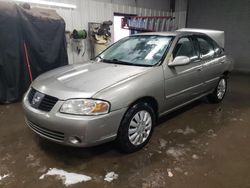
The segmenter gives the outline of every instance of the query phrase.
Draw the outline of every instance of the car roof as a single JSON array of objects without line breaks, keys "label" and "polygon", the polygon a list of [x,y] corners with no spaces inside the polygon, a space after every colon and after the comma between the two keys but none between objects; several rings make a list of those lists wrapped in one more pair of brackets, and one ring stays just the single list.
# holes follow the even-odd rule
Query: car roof
[{"label": "car roof", "polygon": [[147,35],[151,35],[166,36],[178,36],[191,35],[195,34],[196,35],[205,35],[207,34],[197,32],[183,31],[174,31],[172,32],[150,32],[135,34],[136,35],[145,35],[143,36]]},{"label": "car roof", "polygon": [[150,32],[135,34],[136,35],[153,35],[168,36],[176,36],[178,34],[175,30],[174,32]]},{"label": "car roof", "polygon": [[188,28],[184,28],[171,32],[152,32],[136,34],[138,36],[152,35],[159,36],[172,36],[176,37],[176,36],[180,37],[194,35],[204,36],[208,37],[217,43],[220,47],[224,48],[224,39],[225,41],[224,31],[215,30],[203,29]]}]

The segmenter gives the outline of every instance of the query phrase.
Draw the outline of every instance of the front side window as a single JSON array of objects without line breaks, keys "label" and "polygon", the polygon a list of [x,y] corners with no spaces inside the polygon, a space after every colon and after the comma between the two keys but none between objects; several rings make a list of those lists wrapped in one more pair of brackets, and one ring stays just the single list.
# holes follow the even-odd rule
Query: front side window
[{"label": "front side window", "polygon": [[198,57],[197,53],[194,47],[194,43],[191,39],[187,37],[184,37],[180,39],[179,40],[176,45],[173,52],[173,59],[174,59],[178,56],[186,56],[190,58],[192,60],[197,59]]},{"label": "front side window", "polygon": [[133,36],[122,39],[110,47],[98,56],[97,57],[97,61],[102,61],[106,63],[128,64],[135,65],[148,66],[152,66],[158,64],[162,59],[168,48],[173,37],[171,36],[156,36],[136,35],[138,36]]},{"label": "front side window", "polygon": [[201,56],[202,58],[206,58],[213,57],[215,52],[214,51],[213,45],[207,40],[206,39],[201,37],[197,37],[197,40],[199,45]]}]

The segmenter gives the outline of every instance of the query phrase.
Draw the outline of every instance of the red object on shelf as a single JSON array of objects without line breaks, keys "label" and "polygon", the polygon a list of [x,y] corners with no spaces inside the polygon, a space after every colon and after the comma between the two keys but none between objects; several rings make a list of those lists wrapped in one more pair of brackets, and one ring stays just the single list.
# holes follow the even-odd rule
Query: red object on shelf
[{"label": "red object on shelf", "polygon": [[161,19],[170,19],[175,17],[169,16],[129,16],[129,18],[150,18],[148,19],[152,18],[150,19],[156,19],[160,18]]},{"label": "red object on shelf", "polygon": [[121,27],[121,28],[125,29],[143,31],[147,31],[151,32],[156,31],[167,31],[167,29],[165,29],[169,27],[167,21],[172,20],[176,17],[170,16],[129,16],[127,17],[122,18]]}]

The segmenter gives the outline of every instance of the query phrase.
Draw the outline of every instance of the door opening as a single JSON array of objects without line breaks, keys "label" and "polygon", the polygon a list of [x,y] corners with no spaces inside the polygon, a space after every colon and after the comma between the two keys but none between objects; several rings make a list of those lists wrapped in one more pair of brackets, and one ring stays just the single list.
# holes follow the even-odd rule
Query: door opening
[{"label": "door opening", "polygon": [[118,42],[117,41],[123,38],[131,35],[131,31],[127,29],[124,29],[120,26],[122,25],[121,21],[122,19],[123,18],[127,16],[137,16],[133,14],[114,13],[114,20],[113,24],[114,28],[114,42]]}]

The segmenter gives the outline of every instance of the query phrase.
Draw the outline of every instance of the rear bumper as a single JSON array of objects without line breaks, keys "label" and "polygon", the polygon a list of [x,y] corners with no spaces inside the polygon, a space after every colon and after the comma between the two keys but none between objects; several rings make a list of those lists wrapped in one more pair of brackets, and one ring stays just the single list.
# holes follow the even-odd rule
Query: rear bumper
[{"label": "rear bumper", "polygon": [[[23,100],[23,107],[25,114],[26,124],[36,133],[40,136],[49,140],[65,145],[75,146],[82,147],[87,147],[103,143],[114,140],[116,137],[119,126],[123,116],[127,109],[125,108],[115,111],[113,111],[108,114],[97,116],[79,116],[59,113],[59,109],[64,102],[59,100],[55,105],[50,112],[46,112],[33,108],[28,101],[26,94]],[[76,143],[71,143],[72,138],[78,138],[80,142]]]}]

